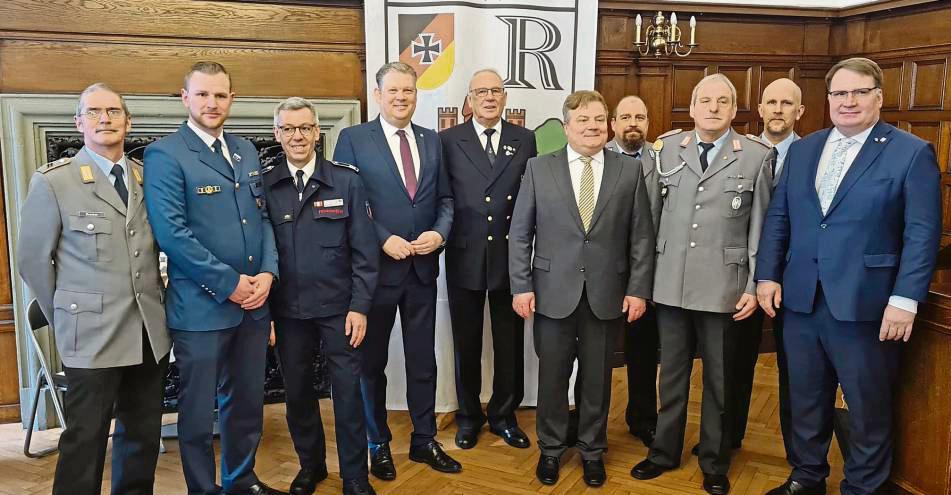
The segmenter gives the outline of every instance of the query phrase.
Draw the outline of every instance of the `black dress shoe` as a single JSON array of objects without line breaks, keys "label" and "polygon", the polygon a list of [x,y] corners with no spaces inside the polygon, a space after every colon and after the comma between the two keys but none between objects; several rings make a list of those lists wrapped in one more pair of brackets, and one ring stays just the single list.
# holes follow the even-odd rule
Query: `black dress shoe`
[{"label": "black dress shoe", "polygon": [[252,485],[245,490],[244,494],[249,495],[288,495],[287,492],[280,491],[272,488],[268,486],[262,482],[258,481],[258,482]]},{"label": "black dress shoe", "polygon": [[415,462],[423,463],[427,464],[435,470],[444,473],[459,473],[462,469],[461,464],[456,461],[442,450],[441,444],[433,440],[423,446],[411,448],[409,455],[409,459]]},{"label": "black dress shoe", "polygon": [[600,487],[605,483],[606,477],[606,472],[603,460],[599,459],[597,460],[583,460],[583,475],[584,481],[588,486],[595,487]]},{"label": "black dress shoe", "polygon": [[509,445],[516,448],[528,448],[532,445],[526,434],[519,428],[519,427],[516,426],[503,429],[490,428],[490,432],[500,437]]},{"label": "black dress shoe", "polygon": [[645,460],[634,466],[631,471],[631,476],[636,479],[641,480],[650,480],[658,477],[670,469],[656,464],[646,458]]},{"label": "black dress shoe", "polygon": [[302,468],[298,473],[291,484],[289,492],[292,495],[310,495],[314,493],[317,484],[328,477],[327,466],[321,466],[315,469]]},{"label": "black dress shoe", "polygon": [[652,446],[655,436],[655,429],[643,429],[635,430],[633,428],[629,430],[632,435],[637,438],[641,440],[644,445],[649,448]]},{"label": "black dress shoe", "polygon": [[730,488],[730,483],[728,478],[726,475],[718,474],[712,474],[704,473],[703,489],[712,495],[728,495]]},{"label": "black dress shoe", "polygon": [[766,495],[825,495],[826,491],[826,484],[823,482],[815,486],[807,487],[796,481],[789,479],[782,485],[769,491],[768,491]]},{"label": "black dress shoe", "polygon": [[372,451],[370,459],[370,472],[376,477],[382,480],[390,481],[396,479],[396,471],[391,452],[387,442],[378,446],[375,451]]},{"label": "black dress shoe", "polygon": [[464,430],[460,429],[455,436],[455,444],[462,449],[470,449],[476,446],[478,439],[478,430]]},{"label": "black dress shoe", "polygon": [[559,475],[560,461],[558,457],[552,456],[541,454],[536,470],[536,476],[541,483],[547,485],[554,485],[559,480]]},{"label": "black dress shoe", "polygon": [[344,483],[343,490],[344,495],[376,495],[376,493],[368,481],[362,481],[352,480]]}]

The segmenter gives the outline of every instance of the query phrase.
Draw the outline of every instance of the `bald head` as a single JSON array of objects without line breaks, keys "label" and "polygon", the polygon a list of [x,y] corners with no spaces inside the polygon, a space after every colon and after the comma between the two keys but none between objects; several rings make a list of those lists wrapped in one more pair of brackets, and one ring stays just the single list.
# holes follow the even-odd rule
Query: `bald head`
[{"label": "bald head", "polygon": [[777,144],[787,138],[794,130],[797,121],[801,118],[805,109],[801,102],[802,94],[800,87],[794,82],[787,78],[781,78],[772,82],[764,89],[761,101],[758,107],[759,112],[764,124],[764,133],[770,142]]}]

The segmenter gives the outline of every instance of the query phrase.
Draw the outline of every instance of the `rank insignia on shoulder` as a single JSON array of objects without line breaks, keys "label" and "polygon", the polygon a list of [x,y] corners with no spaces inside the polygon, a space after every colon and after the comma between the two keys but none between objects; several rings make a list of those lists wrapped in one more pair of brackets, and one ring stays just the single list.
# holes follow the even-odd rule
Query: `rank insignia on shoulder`
[{"label": "rank insignia on shoulder", "polygon": [[95,182],[94,176],[90,165],[82,165],[80,168],[80,172],[81,178],[83,183],[91,183]]},{"label": "rank insignia on shoulder", "polygon": [[773,146],[769,143],[766,142],[759,136],[754,135],[750,134],[745,134],[745,137],[749,139],[749,140],[762,145],[768,148],[772,148]]},{"label": "rank insignia on shoulder", "polygon": [[209,195],[221,192],[221,186],[213,185],[207,185],[205,186],[198,186],[196,189],[196,193],[199,195]]},{"label": "rank insignia on shoulder", "polygon": [[657,137],[657,141],[658,140],[671,136],[678,134],[684,131],[681,130],[683,129],[674,129],[664,133]]},{"label": "rank insignia on shoulder", "polygon": [[691,136],[689,134],[685,136],[684,136],[680,143],[679,143],[681,147],[685,147],[689,144],[691,140]]},{"label": "rank insignia on shoulder", "polygon": [[68,164],[71,163],[72,159],[71,157],[64,157],[48,163],[38,169],[38,172],[42,173],[46,173],[50,171]]},{"label": "rank insignia on shoulder", "polygon": [[270,165],[268,166],[263,168],[261,171],[262,174],[266,174],[270,172],[276,168],[276,166],[274,165]]},{"label": "rank insignia on shoulder", "polygon": [[141,185],[143,184],[143,180],[142,176],[138,170],[138,169],[133,167],[132,170],[135,179],[138,184]]},{"label": "rank insignia on shoulder", "polygon": [[742,147],[741,143],[739,139],[733,139],[732,142],[733,147],[733,151],[742,151]]},{"label": "rank insignia on shoulder", "polygon": [[348,163],[336,161],[331,161],[334,165],[345,168],[347,168],[357,173],[360,171],[358,167],[354,165]]}]

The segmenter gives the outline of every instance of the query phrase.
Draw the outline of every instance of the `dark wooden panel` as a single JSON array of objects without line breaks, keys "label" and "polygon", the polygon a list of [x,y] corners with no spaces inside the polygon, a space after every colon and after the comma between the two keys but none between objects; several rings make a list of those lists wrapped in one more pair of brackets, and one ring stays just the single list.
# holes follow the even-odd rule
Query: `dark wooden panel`
[{"label": "dark wooden panel", "polygon": [[937,150],[940,132],[941,122],[907,122],[907,130],[920,138],[930,142],[931,142]]},{"label": "dark wooden panel", "polygon": [[[263,49],[249,45],[245,47],[150,45],[126,43],[56,42],[0,40],[0,92],[31,92],[38,93],[77,92],[93,82],[105,81],[124,93],[151,93],[168,94],[177,93],[182,85],[182,77],[194,61],[211,59],[223,63],[231,73],[235,91],[241,96],[279,96],[338,97],[357,98],[363,96],[362,62],[357,53],[339,53],[315,50]],[[121,71],[112,70],[118,66],[122,67]]]},{"label": "dark wooden panel", "polygon": [[672,69],[672,86],[671,90],[672,94],[673,111],[689,110],[693,88],[707,73],[707,67],[695,65],[675,65]]},{"label": "dark wooden panel", "polygon": [[904,87],[903,83],[904,65],[901,61],[896,62],[884,63],[879,64],[883,72],[883,82],[882,86],[883,98],[883,110],[899,110],[901,106],[902,98]]},{"label": "dark wooden panel", "polygon": [[938,45],[951,43],[951,29],[948,29],[948,14],[949,10],[947,2],[937,2],[934,6],[921,9],[916,12],[909,12],[902,15],[881,15],[864,18],[866,37],[864,52],[871,53],[892,51],[902,49],[925,49]]},{"label": "dark wooden panel", "polygon": [[0,356],[9,357],[13,357],[13,359],[6,359],[0,360],[0,406],[19,404],[19,376],[16,357],[17,356],[16,335],[13,329],[14,327],[12,322],[2,326],[4,331],[0,332]]},{"label": "dark wooden panel", "polygon": [[201,40],[214,39],[313,42],[318,40],[335,43],[363,43],[364,29],[361,8],[325,7],[244,3],[240,4],[189,0],[99,0],[92,2],[81,0],[64,0],[53,2],[30,0],[4,0],[0,19],[0,30],[23,31],[49,31],[98,35],[118,35],[190,38]]},{"label": "dark wooden panel", "polygon": [[738,111],[749,111],[751,102],[755,97],[751,95],[753,84],[753,66],[748,66],[742,67],[723,65],[718,66],[718,72],[726,76],[732,82],[736,89],[737,93],[737,105]]},{"label": "dark wooden panel", "polygon": [[760,83],[754,100],[754,104],[758,104],[761,100],[761,96],[764,89],[772,82],[778,79],[784,78],[788,78],[795,81],[795,67],[782,67],[760,66]]},{"label": "dark wooden panel", "polygon": [[598,47],[603,50],[632,50],[633,36],[635,28],[634,20],[631,16],[625,15],[603,15],[599,18],[598,31]]},{"label": "dark wooden panel", "polygon": [[800,135],[805,135],[818,130],[824,128],[828,113],[827,106],[826,88],[824,79],[821,77],[804,77],[800,78],[799,84],[803,92],[803,104],[805,107],[805,111],[798,124],[797,131]]},{"label": "dark wooden panel", "polygon": [[941,110],[945,108],[943,104],[945,93],[945,88],[947,77],[947,59],[940,59],[911,61],[913,90],[910,95],[911,99],[908,106],[910,110]]},{"label": "dark wooden panel", "polygon": [[668,110],[671,106],[670,77],[670,68],[652,68],[652,72],[641,72],[639,79],[639,95],[644,101],[647,108],[650,121],[648,132],[648,139],[650,140],[672,128]]}]

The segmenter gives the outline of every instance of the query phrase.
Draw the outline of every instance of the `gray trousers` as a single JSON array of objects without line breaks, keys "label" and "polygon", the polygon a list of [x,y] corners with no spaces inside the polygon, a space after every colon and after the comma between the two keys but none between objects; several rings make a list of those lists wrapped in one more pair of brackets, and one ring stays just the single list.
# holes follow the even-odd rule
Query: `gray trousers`
[{"label": "gray trousers", "polygon": [[[583,460],[599,460],[607,447],[606,428],[610,402],[612,359],[617,332],[623,327],[622,319],[600,320],[591,311],[584,291],[580,301],[572,314],[562,319],[552,319],[540,314],[535,314],[534,331],[534,346],[539,359],[539,377],[536,425],[539,447],[543,455],[560,457],[568,447],[577,446]],[[568,445],[569,414],[568,387],[575,357],[579,362],[576,391],[580,391],[580,396],[575,397],[578,413],[577,445]]]},{"label": "gray trousers", "polygon": [[647,459],[663,467],[672,468],[680,465],[683,451],[690,383],[694,355],[698,351],[703,363],[703,395],[702,399],[699,452],[699,464],[703,473],[727,475],[730,463],[731,445],[726,414],[727,387],[731,382],[729,374],[735,340],[728,334],[733,326],[732,314],[695,311],[657,304],[658,327],[664,329],[660,333],[661,356],[660,379],[660,406],[655,439]]}]

